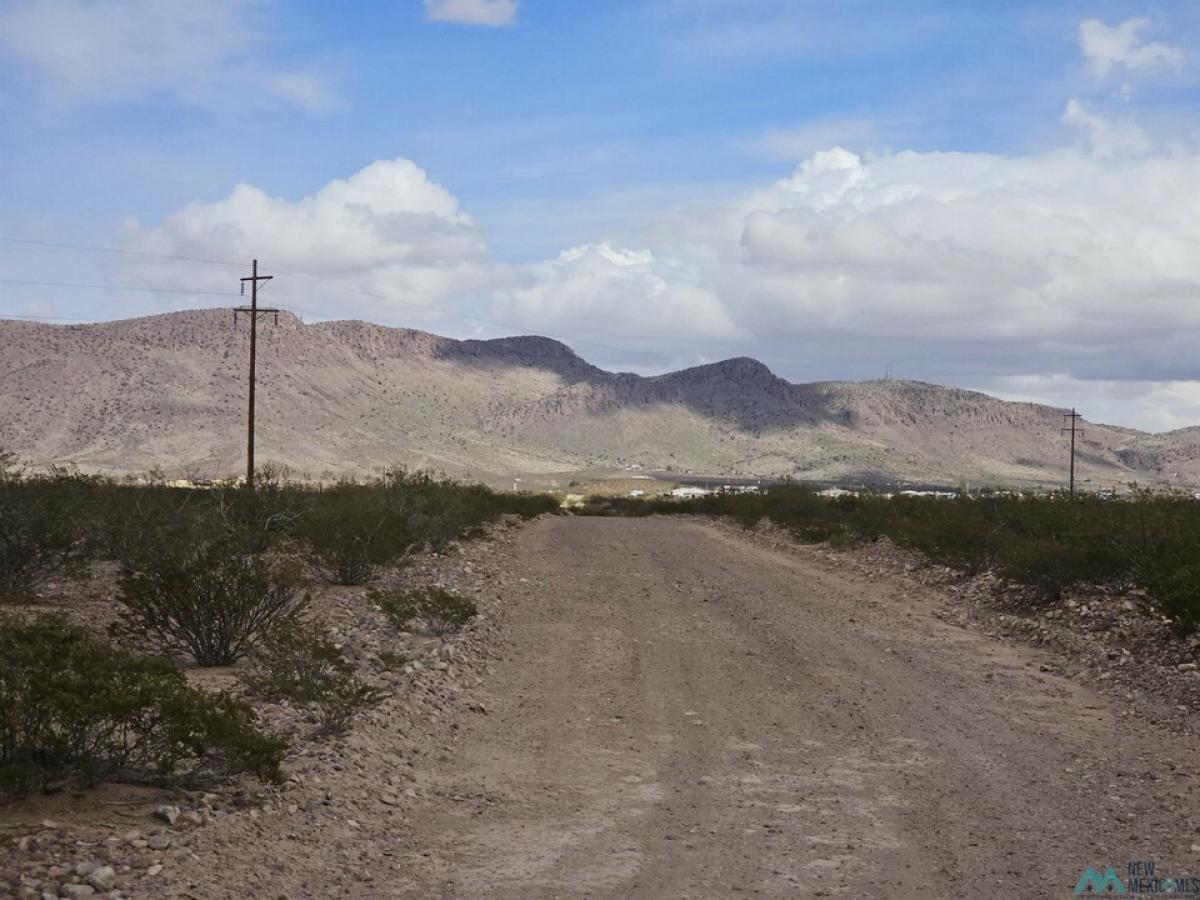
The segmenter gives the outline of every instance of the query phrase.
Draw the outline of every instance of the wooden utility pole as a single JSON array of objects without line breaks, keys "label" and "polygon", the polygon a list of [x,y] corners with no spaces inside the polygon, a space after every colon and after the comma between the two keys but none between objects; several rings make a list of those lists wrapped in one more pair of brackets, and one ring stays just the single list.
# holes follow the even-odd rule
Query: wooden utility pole
[{"label": "wooden utility pole", "polygon": [[1075,459],[1076,433],[1083,434],[1083,430],[1077,428],[1077,420],[1082,417],[1073,407],[1071,412],[1064,414],[1064,419],[1070,420],[1070,425],[1061,429],[1061,433],[1070,433],[1070,464],[1069,497],[1074,500],[1075,492]]},{"label": "wooden utility pole", "polygon": [[252,492],[254,488],[255,413],[256,379],[256,339],[258,318],[262,315],[273,314],[277,325],[279,309],[275,308],[260,308],[257,304],[257,286],[259,281],[270,281],[274,276],[262,276],[258,274],[258,262],[255,258],[252,262],[252,275],[241,278],[243,295],[246,282],[250,282],[251,302],[250,307],[239,307],[234,309],[234,320],[236,325],[238,313],[247,313],[250,318],[249,385],[248,398],[248,427],[246,488]]}]

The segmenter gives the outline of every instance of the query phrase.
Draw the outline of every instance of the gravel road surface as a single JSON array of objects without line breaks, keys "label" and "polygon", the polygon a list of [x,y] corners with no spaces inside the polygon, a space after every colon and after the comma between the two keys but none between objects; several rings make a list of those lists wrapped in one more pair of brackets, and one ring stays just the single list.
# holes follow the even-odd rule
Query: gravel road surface
[{"label": "gravel road surface", "polygon": [[823,896],[957,898],[1070,897],[1083,868],[1152,860],[1160,875],[1200,874],[1200,752],[1086,689],[1040,669],[1051,657],[949,626],[902,580],[851,573],[815,553],[776,553],[720,529],[684,519],[551,518],[526,528],[514,544],[502,658],[482,687],[489,714],[469,718],[451,754],[426,774],[440,799],[410,811],[415,840],[406,894],[431,897],[647,897]]}]

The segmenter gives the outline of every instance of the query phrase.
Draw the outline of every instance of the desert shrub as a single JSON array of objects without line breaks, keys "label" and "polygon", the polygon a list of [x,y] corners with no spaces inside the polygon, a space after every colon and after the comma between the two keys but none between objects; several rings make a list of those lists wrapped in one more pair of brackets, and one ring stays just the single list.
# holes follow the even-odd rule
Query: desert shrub
[{"label": "desert shrub", "polygon": [[392,671],[403,669],[410,661],[409,657],[402,653],[388,649],[381,649],[378,654],[378,658],[380,663],[385,670]]},{"label": "desert shrub", "polygon": [[557,510],[557,503],[550,495],[534,494],[497,493],[482,485],[466,485],[425,472],[410,472],[402,467],[393,467],[386,472],[378,486],[387,494],[392,512],[421,543],[440,549],[453,540],[480,535],[483,525],[505,514],[515,514],[525,519]]},{"label": "desert shrub", "polygon": [[933,562],[972,573],[981,571],[993,563],[996,550],[997,525],[984,509],[968,498],[953,500],[916,497],[900,497],[893,499],[895,518],[884,529],[898,543],[920,551]]},{"label": "desert shrub", "polygon": [[411,473],[402,468],[392,468],[385,474],[380,486],[387,499],[390,512],[395,521],[402,522],[407,531],[422,543],[438,549],[492,518],[491,500],[495,495],[483,486],[459,486],[447,480],[440,480],[428,472]]},{"label": "desert shrub", "polygon": [[139,485],[61,472],[45,477],[29,478],[10,452],[0,454],[0,593],[26,595],[44,581],[61,573],[74,574],[87,559],[114,560],[126,574],[141,570],[160,557],[177,557],[185,548],[215,540],[237,545],[244,553],[291,551],[296,542],[306,545],[314,566],[328,579],[341,584],[362,583],[374,577],[380,568],[400,563],[411,550],[426,543],[437,549],[456,539],[477,536],[483,525],[509,513],[528,518],[558,508],[550,496],[508,494],[397,468],[368,483],[342,482],[323,490],[284,480],[282,470],[259,469],[254,492],[226,486],[203,489],[173,488],[161,482]]},{"label": "desert shrub", "polygon": [[1057,602],[1066,590],[1083,580],[1086,573],[1075,547],[1067,543],[1054,541],[1044,538],[1018,537],[1013,536],[1002,542],[997,552],[996,569],[1001,575],[1033,589],[1044,601]]},{"label": "desert shrub", "polygon": [[89,511],[83,520],[87,529],[88,552],[92,557],[116,561],[124,574],[130,574],[159,558],[180,555],[190,548],[209,540],[220,531],[210,499],[204,492],[156,485],[135,487],[108,482],[96,485],[89,499]]},{"label": "desert shrub", "polygon": [[324,576],[335,583],[347,585],[362,584],[372,579],[380,568],[397,563],[417,542],[406,521],[396,512],[386,491],[371,486],[341,483],[313,496],[297,526],[297,533],[307,544],[312,561]]},{"label": "desert shrub", "polygon": [[245,678],[246,685],[255,693],[272,701],[287,700],[314,707],[322,730],[342,733],[348,726],[356,712],[379,701],[379,692],[355,676],[353,666],[334,645],[309,626],[292,623],[273,632],[251,655],[252,666]]},{"label": "desert shrub", "polygon": [[370,592],[368,597],[391,621],[396,627],[406,630],[417,626],[437,635],[446,635],[457,631],[479,613],[472,601],[456,593],[437,587],[425,587],[411,590],[391,589]]},{"label": "desert shrub", "polygon": [[167,658],[141,656],[117,648],[57,614],[34,620],[0,617],[0,788],[14,793],[42,789],[66,780],[91,784],[112,779],[200,781],[246,771],[276,782],[287,742],[256,730],[251,709],[228,694],[212,694],[189,686],[183,672]]},{"label": "desert shrub", "polygon": [[1185,635],[1200,626],[1200,563],[1194,559],[1187,561],[1181,561],[1177,566],[1161,568],[1146,579],[1146,589],[1162,614],[1172,620],[1175,630],[1181,635]]},{"label": "desert shrub", "polygon": [[0,598],[29,593],[49,579],[63,572],[69,572],[84,558],[80,523],[83,513],[81,497],[87,490],[88,480],[77,476],[63,475],[41,478],[24,478],[7,475],[0,479]]},{"label": "desert shrub", "polygon": [[1189,496],[1136,491],[1128,500],[1106,500],[1082,495],[1070,500],[1065,493],[1036,497],[989,494],[954,499],[917,496],[862,495],[825,498],[803,484],[786,483],[752,494],[718,493],[684,501],[662,499],[602,498],[592,500],[580,511],[598,515],[701,514],[729,516],[749,526],[764,518],[788,530],[797,540],[841,544],[884,537],[922,553],[932,561],[970,573],[991,569],[1051,602],[1076,585],[1140,586],[1147,592],[1154,608],[1184,633],[1200,625],[1200,504]]},{"label": "desert shrub", "polygon": [[1118,539],[1120,550],[1127,557],[1134,581],[1143,586],[1161,613],[1171,619],[1177,631],[1184,634],[1200,626],[1200,503],[1185,496],[1157,496],[1145,491],[1136,492]]},{"label": "desert shrub", "polygon": [[190,653],[200,666],[232,665],[277,630],[293,621],[310,600],[300,580],[280,562],[269,561],[265,556],[241,553],[239,549],[219,540],[194,549],[180,550],[142,561],[140,569],[123,580],[118,598],[123,608],[113,633],[166,651]]},{"label": "desert shrub", "polygon": [[305,511],[306,492],[302,487],[285,482],[281,468],[268,465],[255,469],[255,490],[249,492],[241,487],[223,487],[204,492],[213,508],[213,515],[221,534],[231,541],[237,541],[246,551],[260,553],[277,546],[292,537]]}]

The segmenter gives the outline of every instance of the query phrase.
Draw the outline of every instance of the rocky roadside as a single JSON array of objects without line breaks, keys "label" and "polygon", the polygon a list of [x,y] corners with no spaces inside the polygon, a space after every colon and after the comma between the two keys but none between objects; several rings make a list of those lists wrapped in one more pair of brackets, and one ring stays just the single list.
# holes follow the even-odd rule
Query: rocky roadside
[{"label": "rocky roadside", "polygon": [[[362,897],[387,892],[373,888],[395,877],[405,853],[420,851],[409,834],[407,807],[434,789],[424,771],[452,745],[460,716],[486,715],[488,710],[473,694],[487,672],[498,640],[501,588],[515,577],[505,569],[505,550],[519,521],[509,520],[489,528],[485,538],[419,556],[389,581],[360,588],[320,588],[312,610],[364,678],[385,694],[379,705],[359,714],[346,735],[320,736],[311,712],[284,704],[254,703],[264,728],[288,736],[292,745],[284,766],[287,782],[278,787],[243,781],[202,792],[109,785],[90,791],[67,791],[0,805],[0,896],[45,900],[57,897],[104,897],[116,900],[149,897],[241,897],[251,884],[255,896],[324,896],[334,888]],[[368,589],[390,584],[443,586],[472,598],[481,613],[458,633],[444,638],[398,632],[364,598]],[[236,671],[197,672],[204,686],[239,689]]]},{"label": "rocky roadside", "polygon": [[748,531],[732,520],[719,520],[716,526],[771,548],[792,553],[819,554],[868,577],[897,577],[936,602],[935,615],[948,623],[1047,650],[1050,658],[1040,666],[1043,671],[1067,675],[1123,702],[1125,716],[1143,719],[1184,736],[1200,735],[1200,631],[1183,638],[1173,634],[1166,619],[1150,612],[1141,593],[1107,588],[1087,588],[1067,593],[1060,602],[1049,604],[1037,600],[1031,592],[987,572],[972,576],[932,563],[916,552],[899,547],[886,538],[871,543],[837,549],[827,544],[800,545],[782,528],[765,522]]}]

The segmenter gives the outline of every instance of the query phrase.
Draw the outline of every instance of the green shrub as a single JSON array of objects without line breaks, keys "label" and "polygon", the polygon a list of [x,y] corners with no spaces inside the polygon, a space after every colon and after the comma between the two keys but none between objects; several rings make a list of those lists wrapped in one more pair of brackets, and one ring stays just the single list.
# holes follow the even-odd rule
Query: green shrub
[{"label": "green shrub", "polygon": [[141,487],[130,487],[109,482],[98,484],[89,499],[90,515],[85,518],[88,535],[89,552],[92,556],[117,561],[123,574],[130,574],[159,558],[183,555],[192,547],[212,539],[220,530],[210,499],[203,492],[156,485]]},{"label": "green shrub", "polygon": [[1124,555],[1128,557],[1134,581],[1143,586],[1161,613],[1171,619],[1177,631],[1186,633],[1200,625],[1200,504],[1185,496],[1155,497],[1148,492],[1139,492],[1119,536],[1119,544]]},{"label": "green shrub", "polygon": [[343,732],[358,711],[376,703],[380,698],[378,692],[355,676],[353,666],[336,647],[311,628],[292,623],[275,631],[251,656],[252,668],[245,678],[246,685],[256,694],[276,702],[285,699],[314,708],[323,731]]},{"label": "green shrub", "polygon": [[190,546],[215,540],[237,546],[243,552],[257,553],[287,551],[298,541],[308,546],[314,566],[336,583],[362,583],[375,577],[380,568],[400,563],[411,550],[426,543],[438,549],[451,541],[478,535],[483,525],[507,513],[528,517],[557,509],[554,499],[546,495],[497,493],[479,485],[467,485],[431,475],[392,468],[382,477],[364,484],[343,482],[323,490],[284,480],[282,472],[260,469],[255,492],[229,487],[201,489],[173,488],[161,483],[139,485],[57,472],[48,477],[28,478],[10,453],[0,454],[0,594],[25,595],[47,579],[61,573],[72,574],[88,559],[114,559],[127,574],[138,571],[157,558],[179,556]]},{"label": "green shrub", "polygon": [[214,517],[223,536],[250,552],[261,553],[279,545],[293,536],[305,512],[306,490],[302,487],[286,483],[279,467],[266,466],[255,469],[255,490],[249,491],[239,486],[222,487],[205,492],[214,511]]},{"label": "green shrub", "polygon": [[998,551],[997,568],[999,573],[1013,581],[1031,587],[1044,601],[1057,602],[1066,590],[1081,581],[1085,574],[1074,548],[1067,544],[1046,539],[1012,537],[1002,543]]},{"label": "green shrub", "polygon": [[479,613],[472,601],[456,593],[437,587],[425,587],[412,590],[389,589],[369,592],[368,597],[392,622],[396,627],[405,630],[418,627],[438,635],[446,635],[457,631]]},{"label": "green shrub", "polygon": [[1184,636],[1200,626],[1200,563],[1194,560],[1173,567],[1161,569],[1148,578],[1146,585],[1149,594],[1163,615],[1171,619],[1177,633]]},{"label": "green shrub", "polygon": [[189,551],[179,551],[142,561],[142,568],[124,579],[118,596],[123,608],[113,633],[166,651],[190,653],[200,666],[233,665],[279,628],[288,625],[310,601],[301,581],[281,563],[273,563],[261,555],[245,554],[223,542],[214,542]]},{"label": "green shrub", "polygon": [[307,543],[311,557],[317,568],[332,582],[347,585],[362,584],[372,579],[381,567],[398,563],[417,541],[407,522],[397,515],[385,490],[362,485],[341,483],[314,496],[297,525],[298,534]]},{"label": "green shrub", "polygon": [[765,517],[803,541],[827,541],[836,545],[886,536],[899,545],[917,550],[934,562],[971,573],[992,569],[1015,583],[1029,586],[1045,601],[1054,601],[1075,584],[1138,586],[1146,590],[1156,611],[1170,618],[1181,634],[1200,626],[1200,504],[1188,496],[1135,491],[1129,499],[1107,500],[1086,496],[1069,499],[1065,494],[1037,497],[986,494],[955,499],[914,496],[858,495],[827,499],[804,485],[787,483],[753,494],[718,493],[686,501],[658,499],[607,498],[590,502],[582,512],[603,515],[700,514],[730,516],[748,527]]},{"label": "green shrub", "polygon": [[405,654],[387,649],[381,649],[378,654],[379,661],[383,668],[388,671],[393,671],[403,669],[410,661],[409,657]]},{"label": "green shrub", "polygon": [[248,771],[265,780],[279,781],[286,741],[257,731],[250,708],[227,694],[211,694],[189,686],[183,672],[166,658],[141,656],[115,648],[59,615],[29,621],[15,617],[0,617],[0,788],[12,793],[43,789],[63,781],[77,780],[88,785],[112,779],[203,781]]},{"label": "green shrub", "polygon": [[49,579],[61,573],[70,572],[83,558],[80,523],[82,516],[81,494],[88,488],[86,480],[71,476],[26,479],[6,476],[0,480],[0,599],[29,593]]}]

